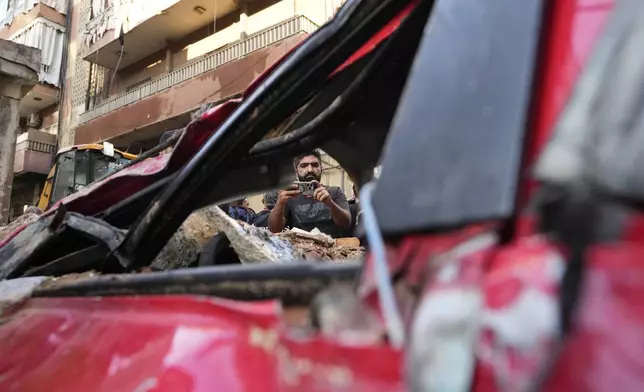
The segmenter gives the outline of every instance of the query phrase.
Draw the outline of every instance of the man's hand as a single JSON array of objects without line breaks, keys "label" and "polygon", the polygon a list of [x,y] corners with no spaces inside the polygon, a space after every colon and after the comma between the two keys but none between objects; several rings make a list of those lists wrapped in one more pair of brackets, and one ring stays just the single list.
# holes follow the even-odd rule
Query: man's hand
[{"label": "man's hand", "polygon": [[278,194],[278,198],[274,207],[270,213],[268,220],[268,227],[271,232],[278,233],[282,231],[286,225],[285,211],[288,200],[289,200],[301,194],[298,185],[293,184],[285,190],[280,191]]},{"label": "man's hand", "polygon": [[317,181],[313,181],[311,182],[315,184],[316,189],[314,190],[313,197],[314,199],[319,201],[323,203],[328,206],[330,206],[333,202],[333,201],[328,190]]},{"label": "man's hand", "polygon": [[344,209],[337,204],[335,200],[331,196],[328,190],[317,181],[311,181],[315,184],[316,188],[313,195],[314,199],[319,201],[326,205],[329,208],[333,222],[340,227],[344,229],[348,229],[351,224],[351,216],[349,211]]},{"label": "man's hand", "polygon": [[298,187],[296,187],[298,186],[293,184],[286,189],[279,192],[278,197],[277,203],[284,207],[288,201],[288,200],[299,195],[300,191]]}]

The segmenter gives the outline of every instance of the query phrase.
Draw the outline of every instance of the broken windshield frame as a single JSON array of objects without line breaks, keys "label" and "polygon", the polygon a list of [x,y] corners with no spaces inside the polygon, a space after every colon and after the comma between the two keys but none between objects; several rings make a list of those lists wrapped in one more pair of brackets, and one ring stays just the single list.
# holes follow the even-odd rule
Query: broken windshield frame
[{"label": "broken windshield frame", "polygon": [[[315,32],[263,81],[221,125],[217,131],[165,189],[135,226],[130,230],[121,250],[129,262],[129,268],[136,268],[149,264],[180,225],[214,186],[213,179],[218,178],[231,158],[245,154],[261,139],[268,129],[272,129],[291,113],[307,101],[324,85],[331,74],[399,13],[405,10],[411,11],[418,2],[364,0],[347,2],[333,20]],[[432,2],[420,2],[426,5]],[[325,51],[319,50],[324,45]]]},{"label": "broken windshield frame", "polygon": [[[137,227],[147,227],[140,234],[146,235],[145,241],[153,240],[153,247],[163,247],[169,239],[158,237],[160,228],[164,235],[173,236],[183,221],[177,214],[188,214],[201,207],[200,202],[217,202],[235,195],[254,193],[291,183],[293,174],[292,155],[320,147],[336,159],[360,184],[373,177],[373,168],[378,165],[381,151],[421,35],[431,10],[432,1],[412,2],[408,5],[398,4],[369,21],[370,32],[354,28],[366,20],[364,9],[356,14],[353,26],[343,21],[331,32],[314,42],[315,33],[298,49],[306,50],[293,59],[297,49],[256,86],[251,86],[238,110],[230,115],[231,108],[240,104],[234,101],[220,115],[210,110],[205,116],[189,125],[185,135],[211,134],[214,127],[219,129],[207,143],[190,145],[190,137],[185,138],[184,153],[194,157],[179,171],[162,172],[156,182],[116,204],[109,203],[106,210],[95,210],[94,216],[122,229],[129,229],[128,237],[134,235]],[[92,244],[74,245],[79,233],[73,233],[59,223],[67,215],[61,204],[56,212],[60,217],[47,222],[61,234],[43,239],[39,254],[19,252],[5,246],[7,255],[26,268],[48,264],[51,268],[74,264],[79,271],[98,269],[104,272],[115,271],[121,266],[127,270],[149,265],[159,252],[147,244],[123,243],[115,250],[91,252]],[[296,130],[306,127],[311,122],[318,123],[314,128],[294,135],[284,135],[282,141],[267,140],[249,147],[253,152],[231,154],[231,163],[218,166],[217,158],[226,158],[231,139],[249,144],[275,127],[267,126],[266,121],[281,122],[307,102],[311,102],[304,111],[318,107],[301,120]],[[186,170],[193,176],[200,173],[207,176],[191,180],[206,180],[202,192],[195,191],[194,183],[172,190],[180,193],[174,196],[185,197],[188,192],[194,200],[172,199],[173,218],[168,209],[159,205],[160,199],[152,200],[183,176],[186,182]],[[227,128],[234,119],[254,134],[251,138],[238,136],[239,130]],[[249,114],[255,112],[255,94],[268,101],[263,104],[263,119]],[[151,207],[163,212],[163,219],[156,224],[148,220]],[[226,131],[225,146],[209,147],[209,143]],[[316,89],[301,75],[314,72]],[[293,101],[291,87],[297,87],[296,93],[302,101]],[[21,237],[11,241],[15,247],[27,239]],[[382,3],[364,1],[373,9]],[[21,273],[10,271],[12,262],[5,267],[12,276]],[[384,88],[389,99],[380,99]],[[336,110],[331,103],[337,101],[342,103]],[[56,256],[44,249],[58,249]],[[327,45],[341,51],[326,51]],[[352,93],[347,93],[357,85],[361,86]],[[346,63],[339,72],[337,64]],[[355,140],[365,141],[357,147]],[[328,56],[332,56],[333,63],[328,63]],[[207,160],[205,168],[200,160]],[[354,1],[347,5],[362,4]],[[311,52],[321,58],[311,57]],[[322,63],[323,69],[315,68]]]}]

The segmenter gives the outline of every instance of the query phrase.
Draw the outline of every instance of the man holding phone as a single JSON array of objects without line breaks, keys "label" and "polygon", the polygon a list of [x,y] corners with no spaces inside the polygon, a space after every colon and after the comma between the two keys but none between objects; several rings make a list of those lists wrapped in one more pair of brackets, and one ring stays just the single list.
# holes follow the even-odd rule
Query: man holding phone
[{"label": "man holding phone", "polygon": [[[294,167],[297,175],[298,183],[279,193],[278,199],[269,217],[268,226],[273,233],[280,233],[285,227],[298,228],[306,231],[310,231],[316,228],[334,238],[342,237],[344,232],[351,226],[351,217],[347,200],[345,195],[341,188],[332,186],[326,187],[320,183],[322,173],[321,156],[318,150],[294,158]],[[312,189],[309,193],[309,184]]]}]

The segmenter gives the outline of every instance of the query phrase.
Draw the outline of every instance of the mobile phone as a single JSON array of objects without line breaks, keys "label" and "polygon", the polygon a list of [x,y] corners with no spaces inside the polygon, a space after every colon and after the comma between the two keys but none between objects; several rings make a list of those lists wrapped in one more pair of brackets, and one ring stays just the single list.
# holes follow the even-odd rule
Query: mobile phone
[{"label": "mobile phone", "polygon": [[312,196],[316,187],[315,183],[314,183],[310,181],[297,181],[293,183],[298,186],[298,188],[303,195]]}]

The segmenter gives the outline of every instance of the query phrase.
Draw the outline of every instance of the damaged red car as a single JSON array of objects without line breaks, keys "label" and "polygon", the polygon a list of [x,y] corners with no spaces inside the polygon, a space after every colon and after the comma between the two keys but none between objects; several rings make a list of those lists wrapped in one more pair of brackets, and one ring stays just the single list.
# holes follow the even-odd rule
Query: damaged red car
[{"label": "damaged red car", "polygon": [[[636,166],[644,140],[639,140],[639,81],[644,82],[644,56],[637,54],[644,6],[639,1],[529,0],[348,0],[330,22],[320,28],[251,85],[241,96],[204,111],[176,139],[172,154],[156,155],[165,145],[138,158],[132,164],[57,203],[38,220],[4,238],[0,247],[0,391],[487,391],[638,391],[644,389],[640,302],[644,291],[642,199]],[[319,147],[333,157],[361,187],[362,235],[370,250],[364,262],[198,265],[170,271],[144,272],[190,214],[200,208],[288,185],[292,180],[292,156]]]}]

